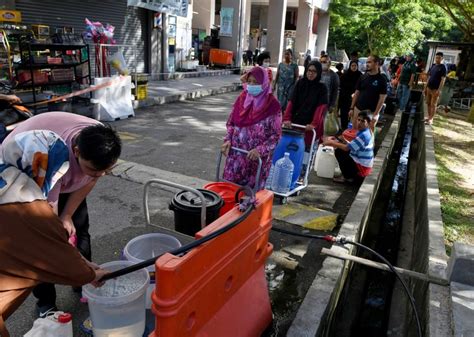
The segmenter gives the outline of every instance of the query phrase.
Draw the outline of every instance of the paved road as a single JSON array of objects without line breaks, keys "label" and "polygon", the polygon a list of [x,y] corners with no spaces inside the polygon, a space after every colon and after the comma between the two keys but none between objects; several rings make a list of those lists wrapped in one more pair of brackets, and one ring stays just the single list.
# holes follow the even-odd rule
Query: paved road
[{"label": "paved road", "polygon": [[[195,100],[175,103],[137,110],[135,118],[112,123],[120,131],[124,144],[123,161],[112,175],[102,178],[88,199],[90,211],[94,261],[100,263],[119,259],[123,248],[129,240],[140,234],[153,231],[153,227],[145,226],[142,204],[143,182],[151,178],[161,178],[184,184],[202,185],[205,181],[214,180],[217,153],[225,132],[225,122],[238,93],[232,93]],[[283,336],[302,299],[322,261],[319,255],[321,243],[281,236],[272,233],[271,240],[275,247],[275,253],[267,267],[267,273],[275,316],[279,321],[271,335]],[[331,183],[312,176],[312,185],[298,197],[304,203],[340,213],[347,209],[354,189],[342,186],[335,186]],[[80,303],[78,297],[67,287],[60,287],[57,303],[60,309],[72,312],[74,316],[75,336],[85,336],[79,331],[78,324],[88,316],[87,305]],[[152,222],[169,227],[173,226],[173,214],[167,209],[172,193],[162,190],[156,190],[151,195]],[[13,336],[22,336],[32,325],[34,318],[34,300],[31,296],[7,322]],[[276,225],[287,226],[291,225],[274,221]]]}]

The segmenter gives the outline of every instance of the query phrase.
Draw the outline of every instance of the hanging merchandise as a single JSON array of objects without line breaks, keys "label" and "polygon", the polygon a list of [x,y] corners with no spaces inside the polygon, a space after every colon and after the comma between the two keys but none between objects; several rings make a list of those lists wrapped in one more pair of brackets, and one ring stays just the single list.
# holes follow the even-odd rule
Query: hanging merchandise
[{"label": "hanging merchandise", "polygon": [[85,21],[86,25],[86,29],[83,33],[84,40],[91,41],[95,43],[96,66],[97,73],[103,77],[107,77],[111,75],[110,69],[109,65],[104,61],[107,60],[107,53],[108,51],[106,47],[100,48],[100,44],[116,44],[116,41],[113,39],[115,27],[109,24],[104,25],[99,22],[92,22],[86,18]]}]

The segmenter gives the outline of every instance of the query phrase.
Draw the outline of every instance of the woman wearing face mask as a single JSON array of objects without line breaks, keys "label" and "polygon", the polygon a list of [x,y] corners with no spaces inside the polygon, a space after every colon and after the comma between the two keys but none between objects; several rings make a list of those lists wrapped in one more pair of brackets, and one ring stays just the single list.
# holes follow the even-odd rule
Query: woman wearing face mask
[{"label": "woman wearing face mask", "polygon": [[273,76],[272,71],[270,68],[270,61],[271,63],[270,53],[266,51],[265,51],[258,56],[257,61],[258,65],[267,69],[267,71],[269,79],[270,84],[272,84],[273,80]]},{"label": "woman wearing face mask", "polygon": [[[273,74],[271,69],[270,68],[270,53],[266,51],[258,55],[257,62],[258,65],[266,69],[267,71],[270,84],[272,84],[273,78]],[[243,83],[247,83],[248,72],[245,72],[240,78],[241,82]]]},{"label": "woman wearing face mask", "polygon": [[328,106],[327,88],[324,84],[320,82],[321,78],[322,68],[321,63],[317,61],[311,61],[305,71],[304,77],[297,82],[292,96],[289,102],[283,118],[283,126],[290,128],[292,123],[305,125],[307,133],[305,140],[306,145],[309,146],[311,142],[313,128],[316,132],[316,139],[321,142],[324,132],[324,119]]},{"label": "woman wearing face mask", "polygon": [[341,125],[342,130],[347,129],[349,118],[349,112],[352,102],[352,96],[355,91],[357,82],[362,74],[358,69],[358,61],[351,61],[347,70],[342,75],[340,83],[339,104],[340,111]]},{"label": "woman wearing face mask", "polygon": [[[262,161],[262,166],[259,183],[258,190],[263,189],[270,170],[273,152],[280,138],[281,132],[281,113],[280,104],[272,94],[267,72],[263,67],[254,67],[247,75],[245,89],[236,100],[226,125],[227,131],[221,150],[227,157],[224,173],[224,179],[240,185],[247,185],[253,188],[255,184],[259,157]],[[232,146],[249,151],[247,156],[239,152],[229,151]]]},{"label": "woman wearing face mask", "polygon": [[277,94],[281,107],[283,111],[285,110],[289,99],[290,98],[295,84],[299,77],[299,70],[297,65],[292,61],[293,55],[291,49],[286,49],[284,56],[284,62],[281,62],[278,66],[275,82],[273,86],[273,90],[275,90],[275,85],[278,85],[278,89]]},{"label": "woman wearing face mask", "polygon": [[[292,123],[306,126],[306,133],[305,138],[306,152],[310,152],[310,148],[313,135],[312,129],[316,131],[316,141],[314,147],[318,147],[318,143],[322,141],[322,137],[324,133],[324,120],[328,107],[328,98],[326,86],[320,82],[322,71],[321,63],[317,61],[311,61],[305,71],[304,77],[297,82],[292,96],[289,102],[283,118],[283,126],[290,129]],[[307,164],[313,160],[308,156],[308,162],[304,162],[302,174],[306,171]]]}]

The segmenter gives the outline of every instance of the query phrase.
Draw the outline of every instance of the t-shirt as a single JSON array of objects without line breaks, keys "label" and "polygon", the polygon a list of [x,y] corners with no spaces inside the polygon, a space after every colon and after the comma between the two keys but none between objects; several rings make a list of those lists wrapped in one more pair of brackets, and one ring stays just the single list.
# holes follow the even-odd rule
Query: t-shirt
[{"label": "t-shirt", "polygon": [[[350,150],[350,155],[356,164],[360,165],[366,168],[372,168],[373,164],[374,157],[374,153],[373,151],[374,145],[372,133],[369,128],[365,129],[357,132],[356,138],[347,144]],[[362,173],[360,169],[359,172],[363,176],[369,175],[370,171],[364,169]]]},{"label": "t-shirt", "polygon": [[48,202],[55,204],[58,200],[60,193],[71,193],[83,187],[96,178],[85,175],[81,170],[76,158],[72,150],[74,139],[80,131],[86,127],[101,123],[91,118],[71,113],[63,112],[49,112],[37,115],[23,122],[12,131],[4,141],[5,143],[12,137],[22,132],[33,130],[48,130],[57,133],[65,142],[69,149],[69,168],[65,175],[58,181],[48,195]]},{"label": "t-shirt", "polygon": [[445,65],[441,64],[434,64],[428,72],[429,78],[427,85],[429,89],[435,90],[439,89],[439,87],[441,83],[442,77],[446,77],[446,69]]},{"label": "t-shirt", "polygon": [[409,84],[412,74],[415,74],[416,72],[416,64],[413,62],[405,62],[402,68],[399,80],[400,85],[401,84],[405,84],[405,85]]},{"label": "t-shirt", "polygon": [[360,78],[357,83],[356,88],[359,92],[359,96],[355,106],[360,110],[364,110],[368,109],[372,112],[375,112],[380,95],[387,95],[387,81],[385,77],[380,73],[373,75],[367,73]]}]

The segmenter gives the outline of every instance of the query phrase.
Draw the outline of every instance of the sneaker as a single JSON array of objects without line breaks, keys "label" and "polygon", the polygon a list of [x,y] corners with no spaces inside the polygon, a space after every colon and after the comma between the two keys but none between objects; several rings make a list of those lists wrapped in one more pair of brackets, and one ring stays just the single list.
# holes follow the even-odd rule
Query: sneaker
[{"label": "sneaker", "polygon": [[50,305],[37,306],[37,314],[39,318],[46,318],[49,314],[53,312],[58,311],[57,306],[53,304],[48,304]]}]

